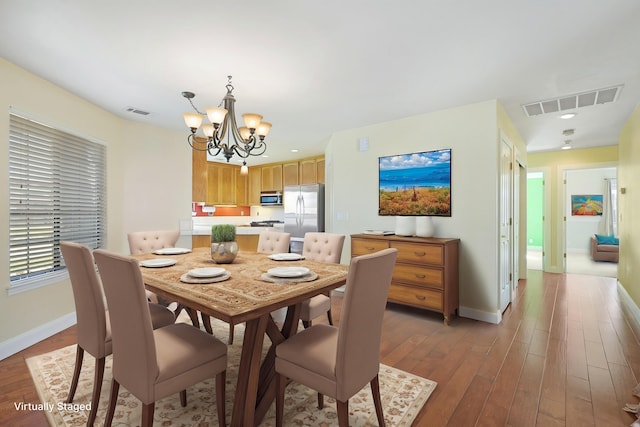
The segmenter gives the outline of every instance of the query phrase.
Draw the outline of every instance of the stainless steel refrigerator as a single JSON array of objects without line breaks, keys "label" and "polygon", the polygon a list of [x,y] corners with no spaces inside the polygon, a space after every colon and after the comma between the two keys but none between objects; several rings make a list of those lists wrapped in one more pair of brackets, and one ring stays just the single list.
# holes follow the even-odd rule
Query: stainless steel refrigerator
[{"label": "stainless steel refrigerator", "polygon": [[291,234],[290,252],[302,253],[303,242],[305,233],[310,232],[324,232],[324,200],[325,193],[323,184],[312,184],[310,185],[285,186],[283,194],[284,216],[284,231]]}]

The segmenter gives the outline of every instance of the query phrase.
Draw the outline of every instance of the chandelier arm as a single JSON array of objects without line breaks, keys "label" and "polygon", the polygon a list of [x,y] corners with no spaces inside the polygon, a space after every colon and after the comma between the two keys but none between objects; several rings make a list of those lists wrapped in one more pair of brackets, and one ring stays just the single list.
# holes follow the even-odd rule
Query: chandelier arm
[{"label": "chandelier arm", "polygon": [[[209,146],[208,141],[200,141],[196,140],[196,136],[193,132],[192,134],[188,135],[187,139],[189,144],[191,148],[197,151],[208,151],[208,144]],[[207,144],[204,148],[201,148],[193,144]]]}]

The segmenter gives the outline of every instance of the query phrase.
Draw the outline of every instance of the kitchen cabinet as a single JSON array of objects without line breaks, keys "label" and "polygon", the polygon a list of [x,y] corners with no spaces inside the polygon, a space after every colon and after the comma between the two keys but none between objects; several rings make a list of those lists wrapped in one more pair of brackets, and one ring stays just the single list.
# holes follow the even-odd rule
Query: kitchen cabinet
[{"label": "kitchen cabinet", "polygon": [[316,160],[316,179],[317,183],[321,183],[324,184],[325,182],[325,159],[323,158],[319,158],[317,159]]},{"label": "kitchen cabinet", "polygon": [[447,326],[452,316],[457,314],[459,306],[458,260],[459,244],[459,239],[451,238],[428,238],[358,234],[351,236],[351,257],[372,253],[387,248],[398,248],[398,255],[394,269],[388,296],[388,301],[442,313]]},{"label": "kitchen cabinet", "polygon": [[309,184],[313,184],[317,183],[316,159],[304,159],[299,162],[300,166],[300,184],[302,185]]},{"label": "kitchen cabinet", "polygon": [[235,204],[239,206],[249,206],[248,185],[248,175],[241,175],[241,168],[234,168],[234,174],[235,186],[234,184],[235,192]]},{"label": "kitchen cabinet", "polygon": [[236,204],[236,187],[235,170],[240,167],[214,162],[209,162],[207,166],[207,196],[206,203],[209,205],[231,205]]},{"label": "kitchen cabinet", "polygon": [[261,191],[265,192],[270,191],[277,191],[282,192],[283,188],[282,163],[274,164],[266,165],[262,166],[261,185]]},{"label": "kitchen cabinet", "polygon": [[[246,251],[255,252],[257,249],[259,234],[236,234],[236,241],[238,245],[239,250]],[[211,242],[210,235],[192,235],[192,246],[195,250],[195,248],[205,247],[210,248]]]},{"label": "kitchen cabinet", "polygon": [[262,172],[260,167],[250,167],[248,177],[248,201],[249,205],[255,206],[260,205],[261,181],[261,176]]},{"label": "kitchen cabinet", "polygon": [[294,185],[299,185],[299,162],[291,162],[283,163],[283,186]]}]

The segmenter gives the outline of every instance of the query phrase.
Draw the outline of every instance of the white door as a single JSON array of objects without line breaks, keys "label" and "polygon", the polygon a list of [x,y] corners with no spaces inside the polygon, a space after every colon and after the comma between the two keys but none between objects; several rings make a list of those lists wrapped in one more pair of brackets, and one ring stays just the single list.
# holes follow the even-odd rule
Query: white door
[{"label": "white door", "polygon": [[512,278],[512,257],[513,253],[512,244],[512,192],[513,188],[512,171],[513,164],[512,159],[512,149],[508,142],[501,138],[500,198],[500,238],[499,257],[500,263],[499,267],[500,283],[499,296],[500,312],[503,312],[511,301]]}]

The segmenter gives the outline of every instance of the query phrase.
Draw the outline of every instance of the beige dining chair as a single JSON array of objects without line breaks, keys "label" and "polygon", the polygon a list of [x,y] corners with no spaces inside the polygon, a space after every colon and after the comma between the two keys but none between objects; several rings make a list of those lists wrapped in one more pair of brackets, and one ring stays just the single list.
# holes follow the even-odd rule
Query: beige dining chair
[{"label": "beige dining chair", "polygon": [[[307,232],[304,237],[302,254],[306,259],[324,262],[339,263],[341,258],[345,237],[344,235],[340,234],[321,232]],[[325,296],[321,294],[303,302],[301,306],[300,317],[305,328],[311,326],[313,320],[326,312],[329,324],[333,325],[330,294]]]},{"label": "beige dining chair", "polygon": [[97,249],[94,254],[111,314],[111,328],[113,347],[113,375],[109,406],[105,420],[105,426],[111,426],[117,403],[119,387],[123,386],[143,403],[141,426],[146,427],[152,426],[156,401],[175,393],[179,392],[182,407],[186,406],[186,388],[215,376],[215,391],[219,426],[225,426],[225,389],[227,358],[227,346],[213,336],[185,323],[176,323],[153,330],[148,310],[141,271],[136,259]]},{"label": "beige dining chair", "polygon": [[[148,253],[165,248],[174,248],[180,236],[179,230],[153,230],[151,231],[141,231],[131,232],[127,234],[130,252],[133,255]],[[172,303],[165,301],[163,302],[173,307],[176,317],[184,309],[189,316],[194,326],[199,327],[200,326],[197,312],[194,310],[176,303]],[[153,302],[158,303],[160,302],[157,295],[150,291],[145,290],[148,299]]]},{"label": "beige dining chair", "polygon": [[287,339],[276,347],[275,369],[276,373],[276,426],[281,427],[283,422],[284,393],[288,378],[318,391],[318,407],[322,410],[324,394],[336,400],[339,426],[349,426],[348,400],[368,383],[370,384],[379,426],[385,426],[379,390],[380,343],[383,318],[393,270],[397,256],[397,249],[390,248],[374,253],[351,258],[339,327],[322,324],[316,324]]},{"label": "beige dining chair", "polygon": [[[94,380],[90,412],[87,425],[93,425],[99,404],[102,383],[105,365],[105,358],[112,353],[112,343],[110,319],[110,313],[106,310],[102,289],[90,249],[86,246],[71,242],[61,242],[60,246],[64,261],[68,271],[72,287],[76,311],[77,327],[77,345],[75,366],[69,394],[65,403],[71,403],[74,398],[78,383],[85,351],[95,357]],[[152,303],[148,303],[152,326],[156,328],[172,324],[175,320],[174,313],[162,306]]]},{"label": "beige dining chair", "polygon": [[266,254],[285,253],[289,253],[290,237],[290,233],[273,231],[264,231],[259,234],[257,249],[257,252]]}]

